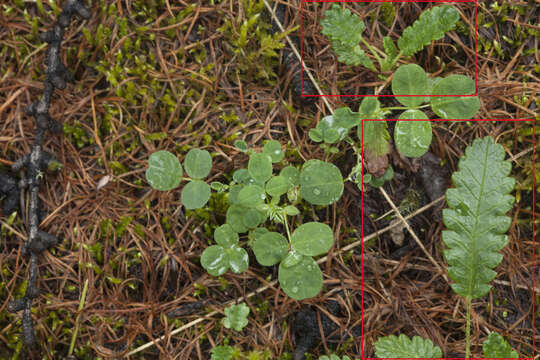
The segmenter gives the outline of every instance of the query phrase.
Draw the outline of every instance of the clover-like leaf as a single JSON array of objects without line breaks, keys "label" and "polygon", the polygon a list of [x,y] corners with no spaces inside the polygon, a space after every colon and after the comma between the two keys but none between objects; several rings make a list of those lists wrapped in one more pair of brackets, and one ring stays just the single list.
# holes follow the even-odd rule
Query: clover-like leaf
[{"label": "clover-like leaf", "polygon": [[240,184],[247,185],[252,184],[255,182],[249,173],[247,169],[242,168],[237,170],[233,173],[233,180],[238,183]]},{"label": "clover-like leaf", "polygon": [[362,21],[348,9],[342,9],[340,5],[335,4],[324,13],[325,17],[321,22],[323,34],[328,37],[334,50],[338,56],[338,60],[349,65],[362,65],[372,70],[377,71],[371,60],[359,46],[365,26],[364,22]]},{"label": "clover-like leaf", "polygon": [[166,191],[171,190],[179,186],[182,179],[183,172],[181,164],[175,155],[165,150],[161,150],[150,155],[148,162],[149,166],[145,174],[147,180],[152,187],[157,190]]},{"label": "clover-like leaf", "polygon": [[266,198],[265,193],[263,188],[257,185],[246,185],[238,194],[238,203],[246,207],[255,207],[259,204],[263,203]]},{"label": "clover-like leaf", "polygon": [[280,142],[275,140],[270,140],[264,145],[262,153],[267,155],[270,156],[272,163],[276,163],[280,161],[284,158],[285,154],[282,149]]},{"label": "clover-like leaf", "polygon": [[431,143],[432,137],[432,132],[431,123],[428,121],[398,121],[394,130],[394,138],[398,151],[403,155],[409,157],[419,157],[426,153]]},{"label": "clover-like leaf", "polygon": [[442,358],[442,353],[441,349],[433,344],[433,342],[427,339],[423,339],[418,336],[413,336],[412,340],[402,333],[399,337],[393,335],[385,337],[381,337],[374,343],[375,353],[378,358]]},{"label": "clover-like leaf", "polygon": [[[471,119],[477,112],[481,105],[479,98],[476,96],[433,96],[431,99],[431,106],[434,112],[443,119]],[[475,91],[475,85],[474,80],[464,75],[460,75],[454,74],[438,81],[434,84],[432,92],[435,95],[472,95]]]},{"label": "clover-like leaf", "polygon": [[234,146],[240,151],[243,152],[247,152],[248,150],[248,144],[243,140],[237,140],[234,142]]},{"label": "clover-like leaf", "polygon": [[236,245],[234,245],[229,248],[226,248],[225,251],[228,261],[228,266],[232,272],[239,274],[243,272],[248,269],[249,263],[249,258],[248,254],[246,250]]},{"label": "clover-like leaf", "polygon": [[399,119],[428,119],[428,116],[423,112],[419,110],[415,109],[409,109],[400,114]]},{"label": "clover-like leaf", "polygon": [[239,233],[243,233],[249,230],[249,227],[244,224],[244,215],[248,209],[246,207],[239,205],[235,204],[228,207],[226,215],[226,223],[232,227],[235,232]]},{"label": "clover-like leaf", "polygon": [[272,163],[271,158],[267,154],[261,153],[255,153],[250,156],[248,164],[248,170],[250,175],[256,182],[263,183],[271,177],[272,173]]},{"label": "clover-like leaf", "polygon": [[278,279],[285,293],[293,299],[298,300],[315,297],[322,290],[322,273],[319,267],[313,258],[308,256],[301,256],[299,261],[295,264],[291,266],[286,266],[285,261],[281,261],[278,272]]},{"label": "clover-like leaf", "polygon": [[255,208],[246,208],[244,213],[242,215],[242,221],[245,227],[249,229],[257,227],[260,224],[266,220],[264,213],[260,211]]},{"label": "clover-like leaf", "polygon": [[[343,107],[335,110],[333,114],[325,117],[318,122],[316,129],[315,139],[319,133],[322,139],[325,143],[331,144],[344,139],[351,128],[361,123],[360,114],[352,112],[348,107]],[[313,139],[313,136],[309,136]]]},{"label": "clover-like leaf", "polygon": [[226,345],[224,346],[216,346],[212,349],[211,354],[211,360],[231,360],[233,359],[234,349],[232,346]]},{"label": "clover-like leaf", "polygon": [[224,224],[214,229],[214,239],[218,245],[225,247],[230,247],[238,243],[239,239],[238,233],[234,230],[230,224]]},{"label": "clover-like leaf", "polygon": [[317,160],[311,160],[304,165],[300,175],[300,194],[305,200],[315,205],[329,205],[339,200],[343,192],[344,187],[341,173],[337,167],[330,163]]},{"label": "clover-like leaf", "polygon": [[248,306],[244,303],[241,303],[237,305],[230,305],[224,309],[225,316],[226,317],[222,319],[222,323],[226,328],[235,330],[236,331],[241,331],[248,323],[247,317],[248,317],[250,310]]},{"label": "clover-like leaf", "polygon": [[280,173],[280,176],[285,177],[288,181],[289,185],[289,189],[295,186],[298,186],[300,181],[300,171],[296,168],[292,166],[289,165],[282,169]]},{"label": "clover-like leaf", "polygon": [[493,269],[502,261],[502,256],[499,252],[509,241],[505,234],[511,223],[511,218],[505,215],[513,206],[514,197],[509,194],[515,186],[515,179],[507,176],[511,170],[511,163],[504,160],[506,150],[489,137],[474,140],[474,143],[466,149],[458,164],[459,171],[453,173],[452,178],[455,188],[446,190],[446,198],[449,208],[443,210],[443,221],[448,229],[442,232],[442,239],[447,248],[444,252],[444,257],[449,265],[448,274],[454,282],[451,286],[456,293],[470,300],[485,296],[492,287],[488,284],[497,275]]},{"label": "clover-like leaf", "polygon": [[435,40],[438,40],[444,37],[445,33],[453,29],[456,23],[459,19],[459,12],[453,6],[447,5],[433,7],[432,9],[424,11],[416,21],[410,26],[405,29],[398,41],[398,46],[405,56],[410,56],[421,50]]},{"label": "clover-like leaf", "polygon": [[376,98],[372,97],[365,97],[360,104],[359,109],[359,115],[361,119],[380,119],[382,115],[380,106],[380,102]]},{"label": "clover-like leaf", "polygon": [[201,264],[208,272],[210,274],[214,276],[221,276],[227,271],[228,267],[228,259],[224,251],[224,247],[217,245],[212,245],[204,250],[201,256]]},{"label": "clover-like leaf", "polygon": [[287,256],[289,245],[287,239],[282,234],[275,232],[268,232],[258,236],[257,236],[253,244],[253,250],[257,260],[261,265],[270,266],[277,264]]},{"label": "clover-like leaf", "polygon": [[519,357],[518,353],[511,348],[511,347],[501,335],[495,332],[491,332],[488,337],[483,343],[482,347],[483,353],[485,358],[517,358]]},{"label": "clover-like leaf", "polygon": [[212,161],[209,151],[203,150],[196,148],[192,148],[187,154],[184,160],[184,167],[186,172],[191,178],[196,179],[202,179],[206,177],[210,172],[212,165]]},{"label": "clover-like leaf", "polygon": [[205,182],[201,180],[192,180],[185,185],[182,191],[181,198],[182,204],[188,209],[198,209],[203,207],[208,201],[210,197],[211,190],[209,185]]},{"label": "clover-like leaf", "polygon": [[[394,74],[392,81],[392,91],[398,101],[402,104],[409,107],[416,107],[422,104],[427,93],[428,89],[428,77],[424,70],[419,66],[415,64],[407,64],[399,67]],[[420,96],[401,97],[397,95],[422,95]]]},{"label": "clover-like leaf", "polygon": [[317,222],[308,222],[298,227],[293,233],[291,237],[291,243],[294,250],[303,255],[310,256],[317,256],[326,253],[331,248],[334,239],[332,230],[328,225]]},{"label": "clover-like leaf", "polygon": [[265,190],[267,194],[273,197],[278,196],[280,196],[284,194],[288,191],[290,187],[289,185],[289,181],[286,177],[279,175],[281,176],[275,176],[270,179],[267,183],[265,187]]}]

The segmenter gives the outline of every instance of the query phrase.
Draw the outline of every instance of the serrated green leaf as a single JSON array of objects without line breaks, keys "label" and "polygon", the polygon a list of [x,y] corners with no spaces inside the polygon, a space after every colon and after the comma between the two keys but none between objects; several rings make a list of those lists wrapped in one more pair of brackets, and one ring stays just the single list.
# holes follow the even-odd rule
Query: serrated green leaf
[{"label": "serrated green leaf", "polygon": [[287,256],[289,244],[286,238],[282,234],[275,232],[268,232],[256,237],[253,246],[253,250],[257,260],[261,265],[270,266],[277,264]]},{"label": "serrated green leaf", "polygon": [[309,160],[304,166],[300,174],[300,195],[308,202],[315,205],[329,205],[339,200],[343,192],[344,187],[341,173],[337,167],[333,164],[317,160]]},{"label": "serrated green leaf", "polygon": [[505,215],[513,206],[514,197],[509,194],[515,186],[515,179],[508,177],[511,170],[511,163],[504,160],[505,152],[502,146],[494,143],[493,138],[487,137],[474,140],[472,145],[467,148],[458,165],[459,171],[453,173],[452,178],[455,188],[446,190],[446,198],[449,208],[443,210],[443,221],[448,229],[442,232],[442,240],[448,249],[444,251],[444,256],[449,266],[448,275],[454,282],[451,286],[456,293],[470,299],[479,298],[488,293],[491,287],[488,283],[497,275],[493,269],[502,261],[502,256],[499,252],[508,242],[506,233],[511,223],[511,218]]},{"label": "serrated green leaf", "polygon": [[421,50],[435,40],[438,40],[444,37],[445,33],[453,29],[456,23],[459,19],[459,13],[453,6],[447,5],[437,6],[425,11],[420,15],[419,19],[414,22],[413,25],[406,28],[398,40],[398,46],[405,56],[410,56]]},{"label": "serrated green leaf", "polygon": [[282,288],[287,295],[296,300],[300,300],[314,297],[322,290],[322,272],[314,259],[308,256],[302,256],[299,262],[291,266],[284,266],[284,262],[281,261],[278,272],[278,278]]},{"label": "serrated green leaf", "polygon": [[518,353],[511,348],[511,347],[501,335],[495,332],[491,332],[488,337],[483,343],[482,347],[484,356],[486,358],[517,358],[519,357]]},{"label": "serrated green leaf", "polygon": [[[428,89],[428,80],[427,75],[421,67],[415,64],[407,64],[399,67],[394,74],[392,81],[392,91],[398,101],[402,104],[409,107],[416,107],[422,104]],[[397,96],[400,95],[423,95],[421,96],[407,97]]]},{"label": "serrated green leaf", "polygon": [[171,153],[165,150],[163,150],[152,153],[147,161],[149,166],[145,174],[148,182],[155,190],[166,191],[171,190],[178,187],[182,179],[183,170],[179,160]]},{"label": "serrated green leaf", "polygon": [[[476,96],[433,96],[431,99],[431,106],[434,112],[443,119],[470,119],[476,114],[480,107],[480,99]],[[474,80],[464,75],[451,75],[436,82],[433,87],[432,93],[435,95],[472,95],[475,91],[475,85]]]},{"label": "serrated green leaf", "polygon": [[293,249],[302,255],[311,256],[317,256],[326,253],[331,247],[333,243],[333,233],[331,228],[325,224],[317,222],[308,222],[298,227],[293,233],[291,237],[291,244]]},{"label": "serrated green leaf", "polygon": [[402,333],[399,337],[393,335],[385,337],[381,337],[374,343],[375,353],[378,358],[442,358],[442,353],[441,349],[433,344],[430,340],[422,338],[418,336],[413,336],[412,340]]},{"label": "serrated green leaf", "polygon": [[[373,151],[374,155],[378,157],[388,154],[390,150],[389,147],[390,134],[388,133],[386,121],[363,121],[363,145],[365,150]],[[359,137],[362,138],[362,134],[360,132]],[[359,129],[361,131],[360,126]]]},{"label": "serrated green leaf", "polygon": [[249,307],[245,303],[241,303],[237,305],[231,305],[224,309],[225,318],[222,319],[222,323],[226,328],[235,330],[236,331],[241,331],[248,323],[247,318],[250,312]]},{"label": "serrated green leaf", "polygon": [[269,179],[272,174],[272,163],[271,159],[267,154],[259,153],[255,153],[250,156],[248,164],[248,170],[250,175],[256,182],[263,183]]},{"label": "serrated green leaf", "polygon": [[208,184],[201,180],[192,180],[185,185],[182,191],[181,198],[182,204],[188,209],[197,209],[201,208],[206,205],[206,204],[210,198],[211,190]]},{"label": "serrated green leaf", "polygon": [[348,9],[342,9],[339,4],[334,4],[331,8],[325,12],[325,17],[321,22],[323,34],[328,37],[334,50],[338,56],[338,60],[349,65],[362,65],[374,71],[377,71],[371,60],[360,47],[359,45],[365,26],[364,22],[362,21]]},{"label": "serrated green leaf", "polygon": [[191,178],[196,179],[202,179],[206,177],[210,172],[212,165],[212,161],[209,151],[203,150],[196,148],[192,148],[187,154],[184,160],[184,167],[186,172]]},{"label": "serrated green leaf", "polygon": [[385,36],[383,39],[383,45],[386,55],[386,57],[382,65],[381,70],[383,72],[390,70],[392,66],[394,60],[397,56],[398,54],[398,50],[394,42],[389,36]]},{"label": "serrated green leaf", "polygon": [[377,98],[371,97],[365,97],[362,101],[359,107],[359,115],[361,119],[381,119],[381,114],[380,103]]},{"label": "serrated green leaf", "polygon": [[394,141],[399,152],[403,155],[409,157],[419,157],[425,154],[429,148],[432,138],[432,130],[430,121],[398,121],[394,130]]}]

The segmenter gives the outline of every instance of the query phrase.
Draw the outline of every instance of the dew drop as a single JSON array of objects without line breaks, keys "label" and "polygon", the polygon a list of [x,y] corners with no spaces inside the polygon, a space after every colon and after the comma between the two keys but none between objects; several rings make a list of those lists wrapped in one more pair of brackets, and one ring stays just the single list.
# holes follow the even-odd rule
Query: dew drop
[{"label": "dew drop", "polygon": [[279,155],[281,152],[281,150],[275,150],[274,153],[275,155]]},{"label": "dew drop", "polygon": [[296,286],[295,286],[290,290],[294,293],[297,293],[299,290],[300,289]]},{"label": "dew drop", "polygon": [[321,193],[321,192],[318,188],[314,188],[313,193],[316,195],[320,195]]}]

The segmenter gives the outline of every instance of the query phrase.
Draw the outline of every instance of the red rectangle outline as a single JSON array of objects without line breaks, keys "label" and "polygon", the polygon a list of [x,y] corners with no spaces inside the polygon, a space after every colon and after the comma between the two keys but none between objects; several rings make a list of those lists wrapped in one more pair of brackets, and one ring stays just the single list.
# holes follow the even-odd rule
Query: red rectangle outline
[{"label": "red rectangle outline", "polygon": [[[535,356],[535,296],[534,292],[535,284],[535,201],[535,146],[535,120],[531,119],[472,119],[466,121],[531,121],[533,142],[532,153],[532,201],[533,205],[532,218],[532,276],[532,328],[533,332],[532,336],[533,342],[532,347],[533,349],[531,358],[518,358],[518,360],[534,360]],[[364,227],[364,211],[363,207],[364,201],[363,164],[362,162],[361,179],[361,345],[361,360],[377,360],[377,358],[364,357],[364,324],[363,320],[364,308],[363,304],[364,296],[364,269],[363,256],[364,250],[363,243],[364,235],[363,231]],[[362,159],[364,158],[363,149],[363,137],[364,133],[363,128],[364,121],[361,122],[361,153]],[[446,359],[449,360],[462,360],[462,358],[427,358],[425,359],[440,360]],[[424,120],[384,119],[391,121],[426,121]],[[485,358],[467,358],[470,360],[485,360]],[[400,358],[384,358],[391,360],[403,360]],[[437,119],[439,121],[453,121],[454,120]],[[377,118],[377,120],[366,120],[369,121],[384,121]],[[508,358],[489,358],[501,360]],[[458,120],[464,121],[462,118]]]},{"label": "red rectangle outline", "polygon": [[434,3],[443,2],[468,3],[474,3],[475,5],[475,51],[475,92],[471,95],[400,95],[404,97],[430,97],[434,96],[441,97],[474,97],[478,95],[478,74],[477,63],[478,59],[477,52],[478,54],[477,41],[478,36],[477,25],[477,6],[478,8],[477,0],[400,0],[301,0],[300,13],[300,79],[301,91],[300,93],[301,97],[394,97],[394,95],[333,95],[317,94],[307,95],[303,94],[303,35],[303,3],[318,2],[326,3],[337,2],[436,2]]}]

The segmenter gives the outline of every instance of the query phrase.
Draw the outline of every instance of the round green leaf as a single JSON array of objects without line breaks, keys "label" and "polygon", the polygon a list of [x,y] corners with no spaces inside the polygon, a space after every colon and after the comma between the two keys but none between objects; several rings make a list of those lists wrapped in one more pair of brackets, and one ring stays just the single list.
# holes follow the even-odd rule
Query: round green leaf
[{"label": "round green leaf", "polygon": [[[467,97],[431,97],[431,104],[432,110],[439,116],[444,119],[470,119],[476,114],[480,107],[480,99],[476,96],[469,96]],[[433,90],[433,94],[438,95],[470,95],[475,93],[475,84],[473,79],[463,75],[451,75],[435,83]]]},{"label": "round green leaf", "polygon": [[299,186],[300,172],[297,168],[289,165],[282,169],[280,173],[280,176],[284,177],[288,180],[289,184],[289,189],[295,186]]},{"label": "round green leaf", "polygon": [[288,268],[296,265],[303,259],[303,255],[300,254],[294,251],[289,251],[289,252],[286,256],[281,263],[281,265]]},{"label": "round green leaf", "polygon": [[263,203],[266,198],[263,188],[257,185],[246,185],[238,194],[238,204],[248,207],[254,207],[259,204]]},{"label": "round green leaf", "polygon": [[248,254],[246,250],[236,245],[234,245],[230,248],[224,250],[227,255],[229,267],[234,273],[241,273],[248,269],[249,263],[249,259]]},{"label": "round green leaf", "polygon": [[264,145],[263,150],[263,154],[270,156],[272,163],[276,163],[280,161],[284,158],[284,153],[281,146],[280,142],[275,140],[270,140]]},{"label": "round green leaf", "polygon": [[200,260],[201,264],[210,274],[214,276],[218,276],[222,275],[227,271],[228,267],[228,260],[223,247],[218,245],[214,245],[205,249],[202,254]]},{"label": "round green leaf", "polygon": [[253,245],[253,250],[257,260],[262,266],[271,266],[280,262],[288,254],[288,241],[284,236],[276,232],[269,232],[257,237]]},{"label": "round green leaf", "polygon": [[242,168],[237,170],[233,173],[233,180],[240,184],[248,185],[249,184],[253,183],[254,181],[251,177],[247,169]]},{"label": "round green leaf", "polygon": [[[421,105],[428,90],[428,77],[424,70],[419,66],[415,64],[407,64],[399,67],[394,74],[392,81],[392,91],[398,101],[402,104],[409,107],[416,107]],[[421,95],[423,96],[407,97],[401,97],[397,95]]]},{"label": "round green leaf", "polygon": [[249,230],[248,226],[245,226],[243,220],[243,216],[247,209],[240,205],[231,205],[227,211],[226,216],[226,223],[230,225],[236,233],[243,233]]},{"label": "round green leaf", "polygon": [[295,206],[289,205],[284,208],[284,212],[289,216],[295,216],[299,214],[300,212]]},{"label": "round green leaf", "polygon": [[394,130],[394,138],[398,151],[403,155],[409,157],[420,157],[426,153],[431,143],[432,137],[432,130],[430,121],[398,121]]},{"label": "round green leaf", "polygon": [[238,243],[239,239],[238,233],[235,232],[230,224],[223,224],[215,229],[214,234],[214,239],[216,243],[226,248]]},{"label": "round green leaf", "polygon": [[184,161],[184,167],[186,172],[191,178],[196,179],[202,179],[206,177],[210,172],[212,165],[212,161],[209,151],[203,150],[196,148],[192,148],[187,154]]},{"label": "round green leaf", "polygon": [[149,167],[146,171],[146,178],[150,185],[156,190],[167,191],[176,188],[181,182],[183,173],[181,164],[175,155],[165,150],[161,150],[151,154],[148,160]]},{"label": "round green leaf", "polygon": [[323,138],[322,132],[318,129],[317,128],[313,128],[309,130],[308,135],[312,141],[313,140],[315,142],[322,142]]},{"label": "round green leaf", "polygon": [[243,152],[247,152],[248,148],[248,144],[243,140],[237,140],[234,142],[234,146],[240,151]]},{"label": "round green leaf", "polygon": [[404,111],[400,116],[399,119],[428,119],[427,115],[423,112],[419,110],[413,109],[412,109]]},{"label": "round green leaf", "polygon": [[265,219],[261,212],[254,208],[248,208],[244,213],[242,219],[244,225],[248,228],[254,228],[264,221]]},{"label": "round green leaf", "polygon": [[293,266],[289,267],[283,266],[283,262],[279,265],[278,278],[280,283],[285,293],[292,298],[296,300],[300,300],[314,297],[321,291],[323,278],[321,270],[312,257],[304,256],[300,262]]},{"label": "round green leaf", "polygon": [[263,183],[269,179],[272,174],[272,165],[271,158],[266,154],[260,153],[256,153],[251,155],[248,164],[248,169],[249,173],[254,180],[258,182]]},{"label": "round green leaf", "polygon": [[328,225],[317,222],[308,222],[298,227],[292,234],[291,241],[293,249],[299,253],[306,256],[317,256],[326,253],[331,248],[333,241],[333,234],[332,230]]},{"label": "round green leaf", "polygon": [[239,203],[238,199],[238,195],[241,190],[242,190],[244,186],[242,185],[236,184],[231,186],[228,193],[228,197],[227,199],[229,204],[237,204]]},{"label": "round green leaf", "polygon": [[194,180],[187,183],[184,187],[182,191],[181,198],[182,204],[188,209],[195,209],[202,208],[208,201],[210,197],[211,190],[208,184],[201,180]]},{"label": "round green leaf", "polygon": [[300,195],[307,201],[315,205],[329,205],[337,201],[341,197],[344,188],[342,176],[338,168],[333,164],[317,160],[315,161],[309,161],[300,174]]},{"label": "round green leaf", "polygon": [[286,193],[289,189],[289,183],[288,179],[282,176],[273,176],[267,183],[265,189],[267,194],[268,194],[273,197],[278,196],[280,196]]}]

